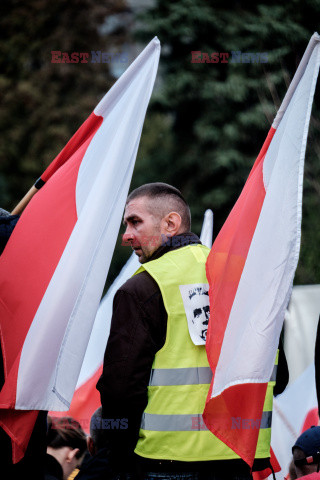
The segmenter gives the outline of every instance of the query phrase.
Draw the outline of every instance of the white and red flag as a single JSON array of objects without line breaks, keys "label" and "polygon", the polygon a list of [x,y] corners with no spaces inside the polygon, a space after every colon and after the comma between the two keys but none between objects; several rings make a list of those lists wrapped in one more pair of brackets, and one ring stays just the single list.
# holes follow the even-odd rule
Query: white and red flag
[{"label": "white and red flag", "polygon": [[285,312],[291,293],[293,280],[299,256],[302,206],[303,169],[310,115],[320,62],[320,37],[315,33],[311,39],[258,157],[241,194],[214,243],[207,261],[211,313],[206,344],[207,353],[213,376],[203,416],[207,427],[251,466],[254,460],[259,430],[256,425],[263,420],[262,413],[267,385],[272,373]]},{"label": "white and red flag", "polygon": [[5,382],[0,394],[0,426],[11,436],[14,462],[18,461],[25,451],[38,410],[68,410],[76,384],[112,256],[131,179],[146,111],[155,80],[160,54],[160,43],[155,37],[100,102],[92,113],[41,177],[45,184],[33,198],[22,215],[0,259],[0,312],[1,344],[4,362]]}]

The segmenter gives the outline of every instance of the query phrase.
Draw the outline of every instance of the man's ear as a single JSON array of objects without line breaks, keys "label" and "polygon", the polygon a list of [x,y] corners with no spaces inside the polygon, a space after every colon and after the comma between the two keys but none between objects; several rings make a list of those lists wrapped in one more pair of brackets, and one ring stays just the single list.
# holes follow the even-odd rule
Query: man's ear
[{"label": "man's ear", "polygon": [[165,216],[162,220],[162,229],[161,233],[163,233],[169,236],[173,236],[178,234],[181,226],[182,220],[180,215],[176,212],[171,212]]},{"label": "man's ear", "polygon": [[79,448],[72,449],[70,448],[68,452],[66,460],[68,464],[69,463],[78,455],[80,451]]}]

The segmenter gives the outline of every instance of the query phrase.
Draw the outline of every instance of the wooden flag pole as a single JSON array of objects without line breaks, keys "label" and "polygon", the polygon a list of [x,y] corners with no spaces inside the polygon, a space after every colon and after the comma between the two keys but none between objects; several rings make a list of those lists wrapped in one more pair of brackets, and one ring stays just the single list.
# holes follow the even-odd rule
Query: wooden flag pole
[{"label": "wooden flag pole", "polygon": [[20,215],[28,204],[31,199],[38,190],[34,185],[31,188],[18,204],[13,210],[12,209],[11,215]]},{"label": "wooden flag pole", "polygon": [[45,183],[40,177],[31,188],[18,204],[13,210],[10,215],[20,215],[26,207],[32,198],[40,189],[44,184]]}]

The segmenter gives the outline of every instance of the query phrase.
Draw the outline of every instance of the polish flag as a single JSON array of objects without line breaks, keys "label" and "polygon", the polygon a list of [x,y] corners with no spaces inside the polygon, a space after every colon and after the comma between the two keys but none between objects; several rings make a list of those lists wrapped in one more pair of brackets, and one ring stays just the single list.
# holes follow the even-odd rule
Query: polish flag
[{"label": "polish flag", "polygon": [[1,343],[4,361],[5,383],[0,393],[0,426],[12,437],[13,461],[17,462],[24,454],[38,410],[68,410],[76,384],[112,256],[131,179],[146,111],[155,80],[160,52],[160,43],[155,37],[100,102],[86,121],[42,176],[44,185],[33,198],[21,217],[0,259],[0,313]]},{"label": "polish flag", "polygon": [[[96,388],[96,385],[102,373],[104,354],[110,331],[114,295],[121,286],[139,269],[141,265],[136,254],[133,253],[128,260],[102,300],[99,307],[91,334],[79,377],[77,386],[69,410],[67,414],[79,422],[86,433],[90,433],[90,419],[95,410],[101,406],[100,394]],[[209,248],[212,246],[213,228],[213,212],[209,209],[205,211],[200,237],[201,242]],[[50,412],[50,416],[59,417],[66,415],[66,413],[54,412]]]},{"label": "polish flag", "polygon": [[320,62],[320,36],[315,33],[311,39],[258,157],[241,194],[214,243],[207,261],[207,275],[210,287],[211,314],[206,344],[208,359],[214,375],[209,391],[203,417],[208,428],[251,466],[254,460],[259,430],[256,426],[261,420],[267,385],[273,369],[281,330],[299,256],[304,158],[311,110]]}]

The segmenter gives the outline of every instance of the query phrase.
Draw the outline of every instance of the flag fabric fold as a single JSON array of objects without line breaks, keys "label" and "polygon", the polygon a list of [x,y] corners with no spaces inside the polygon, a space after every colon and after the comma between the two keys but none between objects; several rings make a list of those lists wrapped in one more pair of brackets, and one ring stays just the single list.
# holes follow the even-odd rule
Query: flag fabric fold
[{"label": "flag fabric fold", "polygon": [[320,37],[315,33],[311,39],[258,157],[240,196],[215,241],[207,261],[211,313],[206,344],[208,358],[213,374],[203,417],[208,428],[251,466],[255,457],[259,430],[256,426],[261,420],[267,385],[272,373],[285,312],[291,294],[293,279],[299,256],[304,158],[311,110],[320,62]]},{"label": "flag fabric fold", "polygon": [[6,381],[0,393],[0,425],[12,437],[14,462],[20,459],[29,441],[31,420],[24,430],[15,420],[23,414],[16,410],[27,410],[26,416],[31,416],[30,410],[68,410],[72,398],[112,256],[131,179],[146,111],[155,80],[160,54],[160,43],[155,37],[103,98],[93,112],[42,176],[45,185],[33,198],[21,217],[0,259],[0,331]]}]

